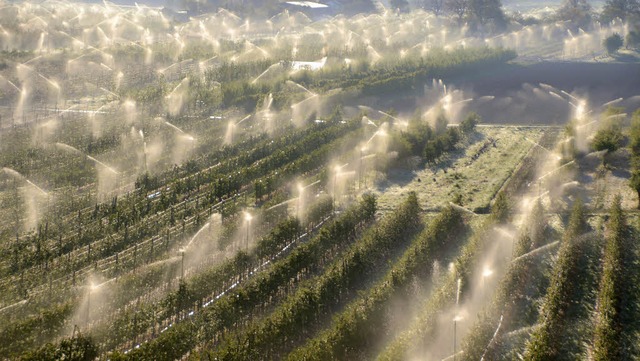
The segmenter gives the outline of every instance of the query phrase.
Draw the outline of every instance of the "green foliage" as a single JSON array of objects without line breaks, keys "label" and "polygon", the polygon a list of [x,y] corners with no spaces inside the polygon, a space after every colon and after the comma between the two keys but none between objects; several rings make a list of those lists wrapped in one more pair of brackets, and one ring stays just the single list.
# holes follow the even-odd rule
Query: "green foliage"
[{"label": "green foliage", "polygon": [[444,111],[441,111],[436,118],[434,126],[434,131],[436,135],[440,135],[446,132],[449,122]]},{"label": "green foliage", "polygon": [[621,35],[617,33],[614,33],[614,34],[606,38],[603,42],[603,44],[609,54],[613,54],[617,52],[624,44],[623,39]]},{"label": "green foliage", "polygon": [[417,114],[410,119],[407,131],[402,133],[402,137],[410,144],[410,153],[416,155],[420,155],[426,144],[429,140],[433,138],[434,134],[433,130],[426,121],[423,120],[419,114]]},{"label": "green foliage", "polygon": [[[146,358],[173,360],[182,356],[197,344],[202,343],[236,328],[255,312],[259,312],[266,304],[274,304],[283,298],[283,290],[290,289],[292,280],[305,278],[323,271],[333,257],[340,254],[342,249],[348,248],[356,239],[359,233],[358,229],[373,220],[376,210],[376,198],[371,195],[365,195],[357,205],[346,210],[342,215],[320,230],[320,232],[308,242],[296,248],[286,257],[275,262],[272,267],[252,280],[231,291],[191,319],[191,323],[183,322],[165,331],[160,337],[121,357],[132,360]],[[230,263],[222,276],[212,273],[199,275],[201,285],[193,289],[210,290],[214,285],[211,278],[223,280],[233,279],[231,272],[238,272],[238,267],[232,264],[239,264],[240,258]],[[254,265],[246,268],[254,269]]]},{"label": "green foliage", "polygon": [[563,0],[562,6],[557,10],[556,16],[558,20],[568,21],[576,28],[587,28],[592,20],[591,7],[587,0]]},{"label": "green foliage", "polygon": [[463,134],[467,135],[472,134],[475,130],[476,125],[480,123],[481,122],[481,118],[478,114],[474,112],[470,112],[460,124],[460,130],[461,130]]},{"label": "green foliage", "polygon": [[[287,178],[302,171],[312,170],[324,163],[330,151],[342,148],[332,141],[320,140],[311,152],[296,151],[291,154],[290,150],[300,145],[298,142],[311,134],[319,135],[318,130],[330,128],[329,124],[308,128],[273,141],[258,142],[251,145],[250,152],[245,147],[252,142],[220,150],[221,157],[228,156],[226,160],[215,167],[201,171],[202,163],[196,162],[187,167],[173,171],[168,178],[158,177],[160,184],[164,184],[161,190],[162,196],[151,201],[147,197],[147,192],[134,192],[107,206],[91,207],[92,212],[79,214],[77,219],[85,225],[107,219],[102,227],[89,227],[95,233],[83,232],[70,231],[74,237],[80,237],[78,245],[92,239],[93,256],[96,257],[103,253],[118,251],[127,246],[132,254],[138,253],[138,266],[142,260],[140,256],[141,248],[136,253],[137,243],[153,237],[157,241],[157,235],[165,236],[165,230],[175,236],[181,229],[182,233],[196,231],[199,226],[197,218],[185,226],[183,219],[194,212],[199,216],[210,212],[210,207],[218,202],[218,197],[209,197],[209,192],[227,200],[237,191],[241,183],[228,176],[238,177],[241,181],[246,173],[232,173],[224,169],[226,164],[234,168],[246,161],[252,163],[266,156],[272,157],[265,145],[280,147],[277,158],[292,156],[300,161],[288,162],[278,170],[274,170],[275,163],[267,163],[255,168],[242,166],[243,171],[250,171],[259,176],[264,175],[265,170],[276,181]],[[163,240],[161,248],[156,241],[155,253],[152,240],[151,252],[146,248],[144,260],[147,261],[147,255],[162,256],[167,248],[168,242]],[[352,126],[357,130],[358,122],[332,124],[344,130],[333,134],[338,137],[346,136],[348,140],[353,134],[343,131]],[[121,259],[114,271],[125,271],[135,266],[135,262]],[[120,233],[100,239],[98,231],[108,234],[114,230],[110,227],[104,227],[105,224],[110,226],[114,224],[121,224]],[[186,195],[198,189],[198,197],[188,198],[187,206],[174,207],[170,205],[184,200]],[[21,252],[17,261],[21,263],[32,262],[46,262],[35,257],[31,259],[22,256],[28,256],[30,252]],[[159,213],[154,222],[139,222],[150,211]],[[73,261],[76,265],[91,264],[92,260],[88,257],[83,257]],[[130,337],[131,333],[113,333],[108,336],[114,341],[123,336]],[[58,235],[42,233],[41,237],[52,237],[58,243]],[[225,212],[232,209],[233,202],[227,202],[224,207]],[[66,272],[70,278],[69,270],[59,266],[55,272]],[[127,323],[118,324],[113,326],[124,330]],[[219,163],[218,159],[206,159],[211,164]],[[28,332],[34,332],[35,328],[30,326],[22,335]],[[166,212],[160,212],[159,206],[165,207]],[[73,305],[74,299],[63,301]],[[139,326],[146,324],[138,319]],[[197,288],[188,287],[187,290],[196,290]],[[145,322],[151,322],[150,315]],[[219,170],[220,177],[215,182]],[[20,345],[14,342],[7,345]],[[39,254],[36,247],[34,254]],[[39,275],[33,271],[32,276]],[[70,248],[64,252],[72,252]],[[282,147],[285,143],[290,145]],[[306,140],[311,141],[312,137]]]},{"label": "green foliage", "polygon": [[535,249],[543,245],[544,241],[544,232],[547,226],[547,224],[544,213],[544,209],[540,199],[538,199],[535,204],[531,212],[530,218],[528,224],[528,230],[530,235],[531,241],[531,249]]},{"label": "green foliage", "polygon": [[579,284],[583,274],[583,265],[589,254],[585,249],[585,244],[589,243],[578,238],[587,231],[586,218],[582,202],[578,200],[574,204],[569,221],[562,239],[558,257],[551,274],[550,286],[547,291],[539,318],[540,327],[534,330],[527,345],[523,360],[546,360],[559,357],[563,344],[563,338],[558,336],[567,333],[565,320],[571,312],[577,312],[573,307],[573,301],[579,291]]},{"label": "green foliage", "polygon": [[630,187],[635,190],[638,195],[638,209],[640,209],[640,109],[635,111],[632,117],[629,135],[629,146],[632,154],[630,163],[631,175],[629,183]]},{"label": "green foliage", "polygon": [[637,0],[607,0],[602,10],[601,15],[601,22],[610,22],[615,19],[620,18],[623,22],[629,18],[640,15],[640,5]]},{"label": "green foliage", "polygon": [[462,216],[460,212],[448,206],[413,242],[410,247],[378,283],[355,301],[348,305],[345,311],[335,317],[331,327],[314,338],[288,356],[289,360],[305,360],[354,359],[361,355],[366,354],[385,335],[388,322],[386,311],[394,297],[402,296],[409,297],[409,286],[411,281],[418,277],[422,279],[430,276],[432,268],[423,266],[434,262],[456,242],[464,228]]},{"label": "green foliage", "polygon": [[402,242],[411,237],[419,226],[417,195],[411,193],[402,205],[366,234],[348,250],[346,254],[331,265],[322,276],[318,277],[311,282],[309,287],[302,287],[285,302],[266,318],[250,325],[246,331],[230,337],[213,351],[204,350],[199,356],[219,359],[238,358],[254,359],[261,358],[280,358],[294,345],[308,337],[306,331],[322,319],[325,314],[339,305],[356,290],[362,288],[367,280],[386,263],[392,252]]},{"label": "green foliage", "polygon": [[468,0],[467,18],[474,25],[485,25],[493,32],[505,29],[507,24],[507,20],[502,8],[501,0]]},{"label": "green foliage", "polygon": [[[483,223],[466,242],[461,251],[453,263],[456,274],[451,275],[431,293],[427,300],[423,302],[418,315],[409,327],[395,338],[380,354],[377,359],[387,361],[400,361],[409,359],[427,341],[437,337],[438,327],[441,316],[441,310],[455,306],[457,295],[458,279],[460,279],[463,293],[470,283],[477,264],[481,261],[478,257],[494,239],[493,228],[496,223],[494,218],[488,217]],[[481,347],[484,348],[489,340],[483,342]]]},{"label": "green foliage", "polygon": [[29,352],[22,356],[19,360],[28,361],[51,361],[58,360],[81,361],[87,361],[94,360],[98,355],[98,351],[96,346],[93,342],[91,338],[78,334],[76,337],[64,339],[56,345],[50,343],[35,351]]},{"label": "green foliage", "polygon": [[[94,164],[76,156],[60,155],[38,145],[11,152],[16,161],[1,162],[28,176],[34,164],[44,164],[47,189],[61,189],[70,185],[83,186],[82,192],[69,197],[71,204],[59,205],[52,212],[60,226],[40,225],[37,231],[3,242],[1,251],[10,259],[2,269],[3,275],[19,282],[11,282],[6,292],[33,290],[39,295],[49,277],[54,279],[54,288],[60,287],[60,292],[55,292],[50,303],[42,301],[47,309],[36,316],[15,321],[5,329],[16,331],[5,338],[0,353],[11,348],[23,350],[53,339],[79,301],[71,283],[84,282],[87,272],[93,269],[109,278],[119,276],[133,286],[108,305],[123,305],[161,283],[162,273],[155,269],[130,279],[122,274],[164,258],[171,250],[201,226],[213,211],[223,214],[223,228],[226,235],[232,234],[238,211],[255,195],[258,204],[265,204],[281,195],[283,186],[295,176],[313,176],[337,149],[345,149],[360,135],[358,122],[344,121],[339,107],[324,124],[301,130],[285,129],[274,137],[254,136],[233,146],[211,148],[215,142],[204,143],[205,136],[213,139],[219,135],[215,128],[198,137],[197,156],[184,164],[162,172],[143,173],[135,182],[136,189],[125,195],[96,204],[93,195],[95,183]],[[112,324],[93,331],[102,338],[95,342],[108,349],[136,335],[143,335],[153,323],[158,310],[158,323],[187,311],[209,293],[222,288],[221,284],[235,277],[242,278],[259,257],[268,258],[304,226],[295,220],[286,219],[260,242],[255,254],[242,253],[220,267],[203,271],[204,276],[180,284],[178,290],[165,297],[158,307],[143,302],[138,311],[117,311]],[[323,89],[339,85],[381,94],[412,88],[427,78],[470,72],[507,61],[514,52],[488,49],[468,49],[449,52],[435,50],[426,58],[403,61],[385,60],[379,65],[365,64],[363,74],[342,72],[301,72],[304,83]],[[207,122],[199,118],[213,108],[216,112],[228,107],[243,106],[252,111],[269,93],[274,93],[274,107],[288,107],[292,99],[279,79],[267,84],[251,84],[252,79],[278,60],[269,59],[237,64],[223,64],[209,69],[204,80],[197,74],[190,74],[185,107],[204,102],[208,108],[170,119],[175,124],[194,134],[203,129],[192,125]],[[168,73],[164,75],[144,63],[145,50],[137,44],[114,46],[114,58],[133,65],[135,70],[126,69],[119,95],[135,101],[140,115],[135,125],[151,137],[159,134],[164,142],[175,137],[165,129],[154,135],[159,122],[151,120],[158,111],[153,107],[164,102],[166,94],[177,85]],[[437,149],[436,160],[455,146],[461,135],[453,128],[436,137],[425,122],[397,136],[407,155],[422,155],[427,143],[433,140]],[[113,152],[126,145],[118,133],[104,127],[102,136],[77,136],[65,125],[74,121],[70,116],[61,129],[70,144],[110,164]],[[325,264],[340,252],[339,241],[348,245],[362,223],[354,227],[342,223],[332,235],[330,250],[304,257],[305,262]],[[146,355],[150,358],[176,357],[169,348],[175,347],[181,353],[197,337],[192,325],[176,325],[176,335],[188,335],[173,339]],[[178,59],[204,59],[213,56],[214,48],[201,41],[187,41]],[[287,293],[290,279],[304,279],[313,267],[301,261],[275,288],[273,300]],[[176,61],[170,45],[158,44],[149,47],[158,63],[168,65]],[[232,303],[230,314],[246,321],[249,310],[265,304],[252,299],[248,306]],[[316,211],[310,211],[308,217],[317,223],[333,210],[326,198]],[[221,329],[238,327],[242,320],[202,328],[218,336]],[[220,53],[246,45],[240,42],[221,40]],[[370,198],[367,214],[369,222],[375,214],[375,198]],[[17,128],[2,139],[3,148],[12,149],[11,139]],[[31,311],[41,306],[31,299],[25,309]],[[17,57],[23,62],[34,57],[33,52]],[[100,62],[97,53],[81,59]],[[241,302],[247,301],[238,290]],[[212,323],[210,319],[198,325]],[[63,306],[57,309],[58,299]],[[268,226],[276,224],[277,217]]]},{"label": "green foliage", "polygon": [[[510,264],[505,276],[498,287],[494,300],[481,315],[468,336],[464,339],[462,347],[465,351],[463,359],[468,360],[489,359],[500,359],[501,357],[495,353],[499,348],[503,333],[507,330],[517,328],[531,320],[531,314],[525,311],[523,307],[532,296],[541,288],[539,283],[533,282],[532,274],[539,274],[541,266],[538,259],[532,258],[524,258]],[[539,200],[534,206],[519,236],[515,241],[512,258],[517,258],[549,242],[545,237],[545,232],[547,225],[542,205]],[[501,331],[494,343],[490,343],[495,331],[497,322],[502,322]]]},{"label": "green foliage", "polygon": [[456,145],[460,140],[460,134],[458,128],[448,128],[444,133],[437,136],[427,142],[423,151],[423,157],[426,162],[431,163],[436,163],[445,153],[454,149]]},{"label": "green foliage", "polygon": [[601,128],[595,135],[592,141],[592,147],[595,151],[599,151],[606,150],[609,152],[615,152],[621,145],[623,138],[623,136],[620,128],[616,126],[611,126],[609,127]]},{"label": "green foliage", "polygon": [[623,107],[619,107],[609,105],[602,114],[602,117],[605,119],[616,116],[616,115],[620,116],[625,114],[625,108]]},{"label": "green foliage", "polygon": [[506,222],[510,216],[511,210],[512,205],[511,205],[507,195],[505,192],[501,191],[497,195],[491,208],[491,216],[495,221],[499,223]]},{"label": "green foliage", "polygon": [[640,209],[640,109],[635,111],[632,117],[629,135],[629,145],[631,152],[631,158],[630,162],[631,176],[629,183],[630,187],[635,190],[638,195],[638,209]]},{"label": "green foliage", "polygon": [[[19,355],[22,350],[32,348],[34,344],[41,344],[49,337],[53,337],[61,333],[64,328],[65,319],[73,314],[73,307],[66,305],[58,305],[42,311],[38,314],[31,317],[25,317],[22,322],[4,325],[3,329],[0,333],[0,349],[4,355],[11,357]],[[34,329],[39,331],[37,335],[32,336],[28,333]],[[48,352],[49,348],[42,348],[42,352]],[[30,355],[37,355],[42,353],[35,352]]]},{"label": "green foliage", "polygon": [[274,249],[281,249],[285,247],[296,235],[301,233],[302,229],[302,226],[300,222],[297,218],[289,218],[279,223],[275,229],[271,231],[269,237],[265,237],[257,246],[256,251],[258,258],[268,258],[270,254],[272,254]]},{"label": "green foliage", "polygon": [[624,328],[623,313],[625,294],[628,290],[628,284],[625,280],[626,268],[624,257],[626,238],[626,226],[624,216],[620,205],[621,199],[618,194],[613,202],[607,227],[608,231],[605,248],[603,269],[598,296],[598,312],[594,338],[593,359],[597,361],[626,359],[627,351],[623,345],[622,332]]},{"label": "green foliage", "polygon": [[390,130],[390,137],[391,141],[389,147],[390,151],[397,151],[400,158],[404,158],[408,156],[419,156],[428,163],[436,163],[446,153],[453,150],[461,139],[460,129],[452,127],[447,127],[448,122],[444,114],[440,114],[436,122],[436,130],[433,130],[418,114],[410,120],[406,131]]},{"label": "green foliage", "polygon": [[574,203],[565,235],[565,240],[576,236],[587,231],[588,227],[583,201],[579,199]]},{"label": "green foliage", "polygon": [[120,96],[125,99],[130,99],[140,104],[155,105],[161,104],[164,101],[165,97],[168,93],[168,86],[164,81],[160,81],[160,82],[142,87],[138,88],[131,88],[125,89],[120,92]]}]

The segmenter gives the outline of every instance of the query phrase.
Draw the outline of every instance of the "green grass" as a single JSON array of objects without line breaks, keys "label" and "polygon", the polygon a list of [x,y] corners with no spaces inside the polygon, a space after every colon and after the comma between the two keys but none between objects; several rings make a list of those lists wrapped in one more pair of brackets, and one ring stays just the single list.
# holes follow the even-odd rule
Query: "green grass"
[{"label": "green grass", "polygon": [[[381,210],[392,209],[404,193],[412,191],[417,192],[421,208],[428,210],[437,210],[448,204],[458,194],[462,195],[462,205],[470,210],[487,208],[494,196],[534,145],[524,139],[536,141],[542,136],[543,130],[537,129],[502,127],[478,127],[478,134],[471,137],[463,147],[450,154],[448,159],[434,166],[430,166],[425,169],[412,171],[403,169],[389,171],[389,180],[378,182],[375,192],[380,194],[378,203]],[[472,159],[490,137],[496,140],[496,147],[490,146],[474,160]]]}]

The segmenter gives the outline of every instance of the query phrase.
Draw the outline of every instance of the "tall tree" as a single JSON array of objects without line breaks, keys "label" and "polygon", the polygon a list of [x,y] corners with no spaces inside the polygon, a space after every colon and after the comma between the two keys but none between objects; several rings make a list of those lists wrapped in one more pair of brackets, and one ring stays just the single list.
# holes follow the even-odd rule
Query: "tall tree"
[{"label": "tall tree", "polygon": [[569,21],[576,27],[585,28],[589,26],[592,18],[591,12],[592,10],[591,5],[585,0],[564,0],[563,4],[557,13],[558,20]]},{"label": "tall tree", "polygon": [[474,112],[470,112],[466,117],[461,123],[460,126],[460,130],[466,135],[473,133],[477,124],[480,123],[481,119],[480,115]]},{"label": "tall tree", "polygon": [[462,21],[469,8],[469,0],[445,0],[445,9],[457,17],[458,23],[462,23]]},{"label": "tall tree", "polygon": [[618,17],[624,21],[633,16],[640,16],[640,3],[636,0],[608,0],[604,6],[601,15],[601,20],[604,22],[610,22]]},{"label": "tall tree", "polygon": [[617,33],[614,33],[614,34],[604,40],[603,44],[607,50],[608,54],[613,54],[617,52],[623,45],[624,44],[623,39],[621,35]]},{"label": "tall tree", "polygon": [[477,26],[480,25],[487,26],[495,30],[502,30],[506,25],[506,18],[502,9],[502,5],[500,0],[468,0],[468,8],[467,17],[472,24]]},{"label": "tall tree", "polygon": [[432,12],[434,15],[439,16],[444,12],[445,8],[445,0],[424,0],[422,3],[422,7],[426,10]]}]

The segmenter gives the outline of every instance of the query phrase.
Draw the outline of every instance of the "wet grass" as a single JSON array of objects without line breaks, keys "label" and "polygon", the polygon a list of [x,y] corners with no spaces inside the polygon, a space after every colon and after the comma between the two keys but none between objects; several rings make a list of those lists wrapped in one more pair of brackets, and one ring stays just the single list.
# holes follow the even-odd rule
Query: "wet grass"
[{"label": "wet grass", "polygon": [[[478,133],[467,140],[465,144],[439,163],[418,170],[394,169],[389,172],[388,180],[377,182],[374,193],[380,194],[378,203],[381,210],[392,209],[403,194],[412,191],[417,192],[421,208],[430,211],[435,211],[445,206],[456,197],[460,197],[463,207],[473,210],[487,209],[495,194],[511,175],[525,156],[534,145],[524,139],[537,140],[544,134],[542,129],[499,127],[478,128]],[[485,141],[496,140],[485,148]]]}]

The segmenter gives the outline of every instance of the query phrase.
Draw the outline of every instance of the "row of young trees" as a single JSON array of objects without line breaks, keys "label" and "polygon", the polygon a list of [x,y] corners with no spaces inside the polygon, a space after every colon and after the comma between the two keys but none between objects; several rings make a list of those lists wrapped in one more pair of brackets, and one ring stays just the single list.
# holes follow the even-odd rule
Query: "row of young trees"
[{"label": "row of young trees", "polygon": [[88,361],[93,360],[98,356],[97,347],[91,338],[79,333],[71,338],[66,339],[55,345],[50,343],[36,350],[28,352],[19,359],[25,361],[56,360],[81,361]]},{"label": "row of young trees", "polygon": [[[207,72],[204,81],[197,80],[190,83],[190,87],[193,97],[219,99],[215,102],[220,108],[243,107],[249,112],[261,106],[261,102],[271,93],[274,100],[273,105],[274,109],[285,109],[291,105],[295,95],[285,81],[291,80],[313,91],[326,91],[337,88],[362,90],[367,95],[378,95],[404,91],[416,86],[420,86],[426,81],[433,78],[444,78],[460,72],[475,72],[490,66],[501,64],[516,57],[515,52],[502,49],[476,48],[459,48],[452,51],[447,51],[435,49],[424,57],[401,59],[391,55],[383,57],[381,61],[375,64],[365,61],[358,66],[328,66],[320,71],[303,70],[289,77],[279,76],[272,80],[254,81],[261,73],[269,68],[267,61],[237,65],[233,63],[224,64]],[[287,67],[288,61],[282,61],[278,66],[283,69]],[[341,57],[349,57],[354,54],[344,53],[335,55]],[[231,81],[223,81],[229,77],[233,77]]]},{"label": "row of young trees", "polygon": [[[108,321],[102,324],[102,329],[91,329],[91,334],[101,346],[100,351],[105,352],[134,340],[145,339],[147,331],[151,329],[150,334],[154,336],[159,326],[181,321],[189,310],[197,310],[208,299],[212,298],[228,289],[230,285],[236,282],[243,282],[251,276],[251,271],[258,268],[266,262],[273,259],[288,245],[295,246],[294,242],[299,239],[304,227],[297,219],[289,218],[280,222],[266,235],[257,242],[256,249],[250,252],[240,251],[228,260],[205,269],[197,275],[186,280],[181,280],[178,289],[174,292],[170,292],[164,297],[154,303],[144,304],[138,303],[137,308],[124,311],[118,309],[112,317],[107,317]],[[331,212],[330,208],[325,208],[325,212]],[[324,213],[325,218],[330,213]],[[322,218],[315,221],[321,222]]]},{"label": "row of young trees", "polygon": [[212,343],[198,353],[199,357],[207,357],[220,360],[243,359],[260,359],[281,358],[302,341],[313,335],[326,316],[334,312],[350,299],[382,270],[387,268],[388,259],[401,249],[420,227],[419,207],[416,194],[410,194],[404,202],[393,212],[389,214],[368,232],[341,257],[335,260],[329,268],[320,276],[311,280],[307,287],[301,287],[268,316],[249,325],[245,331],[230,335],[219,345]]},{"label": "row of young trees", "polygon": [[[143,339],[148,328],[153,327],[153,336],[162,325],[179,322],[178,315],[185,315],[187,310],[201,308],[204,302],[213,290],[219,290],[213,294],[218,294],[235,282],[240,282],[250,276],[252,270],[269,260],[274,260],[288,244],[290,249],[295,249],[298,243],[292,243],[301,233],[300,223],[295,219],[285,219],[268,234],[259,241],[256,249],[250,253],[240,252],[229,260],[209,268],[197,276],[185,282],[181,281],[179,290],[168,294],[159,300],[141,298],[135,301],[136,308],[117,309],[114,314],[101,315],[109,320],[97,328],[92,328],[90,332],[97,351],[102,354],[130,340]],[[373,217],[375,210],[375,199],[366,199],[357,207],[347,212],[337,222],[343,230],[355,227]],[[23,338],[29,347],[35,343],[26,326],[18,329],[13,328],[13,334],[2,333],[4,351],[15,356],[24,348],[25,344],[19,340]],[[135,280],[144,283],[137,288],[126,277],[118,281],[124,285],[130,284],[130,292],[136,294],[147,288],[147,283],[156,284],[152,278],[164,278],[167,269],[163,268],[158,272],[147,272],[134,275]],[[323,211],[317,212],[312,210],[315,216],[307,218],[310,224],[320,224],[332,211],[330,200],[317,205]],[[37,325],[38,329],[52,330],[60,330],[50,320]],[[335,233],[329,233],[331,242],[338,242],[342,239]],[[60,312],[64,320],[68,315],[64,312]],[[15,344],[15,348],[7,348]],[[70,310],[72,305],[66,305]]]},{"label": "row of young trees", "polygon": [[[609,219],[606,226],[606,242],[602,259],[602,242],[590,232],[584,207],[579,200],[575,203],[566,229],[560,242],[560,249],[551,270],[547,289],[536,321],[533,299],[543,293],[538,290],[546,276],[545,268],[537,258],[527,257],[517,259],[510,267],[490,307],[481,317],[465,340],[463,360],[516,358],[517,351],[511,331],[532,330],[522,356],[523,360],[578,359],[589,356],[597,360],[627,359],[634,353],[632,329],[636,298],[631,274],[636,248],[631,242],[631,234],[620,205],[621,198],[617,195],[612,204]],[[514,256],[522,256],[530,251],[537,239],[538,246],[548,242],[544,233],[544,216],[539,205],[534,210],[528,230],[518,239]],[[526,339],[527,332],[521,332]],[[501,325],[494,331],[496,324]]]},{"label": "row of young trees", "polygon": [[[338,257],[354,242],[373,219],[376,211],[376,202],[374,196],[364,196],[360,203],[350,208],[329,224],[321,229],[318,234],[306,243],[294,249],[284,258],[276,262],[267,270],[246,283],[230,291],[221,298],[214,301],[209,308],[203,309],[191,320],[177,324],[164,332],[156,339],[126,354],[115,353],[109,356],[114,359],[131,359],[148,358],[172,360],[180,357],[197,345],[222,339],[228,334],[245,325],[254,317],[258,318],[296,289],[304,280],[320,273],[331,264],[333,258]],[[183,340],[176,347],[173,341],[177,339]]]},{"label": "row of young trees", "polygon": [[[541,281],[545,266],[538,257],[530,257],[518,258],[548,243],[549,234],[542,204],[538,201],[534,206],[519,236],[514,241],[512,252],[512,259],[519,259],[510,264],[503,280],[500,284],[491,303],[480,316],[469,333],[463,341],[464,359],[470,360],[487,359],[499,359],[506,356],[499,353],[503,342],[502,337],[506,332],[524,327],[535,322],[535,313],[531,311],[531,299],[542,293],[546,285]],[[495,325],[502,322],[499,332],[495,337]]]},{"label": "row of young trees", "polygon": [[[166,184],[170,180],[175,179],[177,172],[171,171],[160,177],[142,177],[138,183],[141,187],[136,199],[125,202],[119,201],[111,202],[116,208],[104,204],[96,206],[93,213],[93,222],[97,225],[102,217],[108,217],[109,225],[113,224],[120,233],[125,229],[138,222],[148,214],[155,214],[167,209],[170,205],[184,200],[186,195],[193,193],[194,189],[200,190],[200,184],[211,184],[213,197],[219,199],[234,193],[246,183],[235,172],[231,178],[226,177],[214,179],[216,175],[228,172],[231,166],[235,169],[241,169],[249,164],[257,161],[257,157],[244,152],[249,142],[239,147],[224,148],[213,157],[207,156],[206,163],[198,166],[199,163],[187,162],[185,166],[175,169],[179,172],[197,173],[200,168],[213,165],[217,159],[223,159],[230,154],[238,154],[237,162],[226,161],[217,169],[211,169],[204,173],[195,177]],[[485,62],[492,63],[506,61],[502,53],[488,50],[482,51],[460,50],[448,55],[443,53],[431,55],[427,63],[409,64],[396,70],[391,78],[398,77],[406,78],[418,70],[423,76],[435,75],[431,71],[441,71],[449,72],[458,67],[466,67]],[[82,220],[82,227],[88,229],[88,233],[77,233],[83,239],[76,241],[71,241],[68,236],[63,236],[62,245],[72,244],[71,248],[81,247],[99,236],[92,231],[107,230],[112,227],[94,227]],[[52,226],[46,234],[49,245],[45,245],[40,239],[34,242],[41,245],[38,249],[54,252],[60,240],[56,230]],[[284,137],[284,143],[280,141],[272,143],[266,142],[264,149],[256,149],[258,157],[265,157],[269,150],[278,149],[287,144],[291,145],[290,140],[299,140]],[[28,257],[13,267],[14,271],[22,270],[35,263],[40,264],[49,258],[41,254],[32,259]],[[271,181],[263,184],[257,183],[258,198],[268,193],[275,187]],[[438,157],[438,145],[448,145],[450,141],[436,143],[434,159]],[[151,191],[156,192],[160,191],[160,195],[153,199],[145,198]],[[301,132],[301,136],[318,133],[315,128],[305,132]],[[380,81],[385,79],[375,72],[370,74]],[[274,165],[266,161],[260,167],[271,167]],[[35,240],[23,240],[30,245]],[[322,139],[312,136],[316,143]],[[279,157],[288,161],[292,158]],[[377,84],[380,89],[387,87]],[[279,156],[287,155],[280,151]],[[130,234],[136,234],[129,229]],[[272,156],[270,160],[276,159]]]},{"label": "row of young trees", "polygon": [[[113,202],[111,207],[100,207],[97,216],[89,215],[86,223],[79,218],[73,222],[83,230],[77,233],[77,227],[70,227],[67,234],[41,234],[45,239],[36,239],[35,243],[43,245],[41,249],[59,247],[58,252],[63,250],[60,246],[71,243],[76,248],[82,248],[93,247],[93,254],[88,253],[89,257],[76,260],[76,267],[81,267],[103,257],[119,252],[135,243],[163,233],[159,228],[179,226],[179,222],[227,198],[240,191],[241,187],[251,185],[265,176],[272,185],[271,190],[275,189],[280,181],[297,173],[302,166],[307,170],[313,169],[323,162],[334,139],[338,139],[359,127],[359,121],[353,120],[344,124],[340,122],[313,127],[273,143],[281,148],[273,148],[274,152],[270,153],[259,147],[254,157],[251,153],[228,159],[215,168],[207,170],[201,175],[196,167],[181,179],[162,186],[159,190],[162,194],[151,201],[145,192],[117,202]],[[28,248],[19,253],[21,260],[17,269],[21,270],[34,266],[30,261],[39,260],[37,246],[32,259]],[[65,254],[60,252],[55,258],[63,259]],[[124,222],[125,227],[118,227],[119,222]],[[34,243],[27,239],[22,242]],[[38,272],[45,272],[44,268]]]},{"label": "row of young trees", "polygon": [[426,346],[433,345],[433,341],[437,336],[438,331],[437,327],[440,321],[442,310],[449,310],[456,306],[459,298],[458,289],[463,296],[470,288],[473,280],[474,270],[481,260],[482,255],[490,247],[495,235],[493,229],[496,225],[506,222],[511,213],[511,206],[505,194],[501,191],[496,198],[490,216],[484,219],[481,224],[474,229],[472,234],[464,243],[452,263],[453,272],[445,276],[440,281],[435,283],[430,293],[418,306],[417,314],[412,322],[394,335],[380,352],[376,359],[384,361],[399,361],[409,359],[423,352]]},{"label": "row of young trees", "polygon": [[[453,15],[460,21],[482,25],[490,25],[499,30],[504,29],[508,22],[508,18],[505,14],[500,0],[422,0],[411,2],[404,0],[390,0],[389,5],[395,11],[405,12],[410,11],[414,8],[421,8],[431,12],[437,16],[447,15]],[[185,0],[184,4],[196,11],[212,10],[219,6],[249,16],[272,16],[283,9],[277,3],[270,1],[258,4],[249,4],[252,2],[217,1],[207,5],[208,8],[196,7],[197,2]],[[629,17],[640,15],[640,8],[637,0],[607,0],[599,17],[607,22],[616,18],[625,19]],[[587,0],[564,0],[563,4],[557,14],[559,18],[567,20],[579,20],[591,16],[592,8]],[[333,10],[348,15],[361,12],[374,12],[376,8],[371,0],[357,0],[332,3]]]},{"label": "row of young trees", "polygon": [[594,241],[591,237],[585,236],[589,229],[586,219],[584,207],[578,200],[574,205],[570,218],[562,239],[556,262],[553,268],[549,285],[538,320],[539,326],[533,331],[524,355],[525,360],[545,360],[566,357],[579,350],[569,336],[572,324],[585,310],[575,306],[575,300],[579,300],[586,295],[583,292],[584,283],[588,281],[588,273],[593,268],[588,266],[590,261],[596,255]]},{"label": "row of young trees", "polygon": [[629,278],[629,270],[633,261],[631,256],[634,248],[630,241],[629,232],[621,206],[621,199],[618,195],[613,202],[607,227],[606,242],[604,252],[603,267],[599,290],[597,298],[596,315],[592,355],[593,359],[597,361],[629,359],[632,352],[632,341],[625,337],[625,331],[633,321],[633,313],[629,311],[634,307],[630,295],[635,285]]},{"label": "row of young trees", "polygon": [[[422,0],[419,6],[439,16],[449,14],[462,21],[479,24],[491,24],[499,30],[504,29],[508,23],[509,15],[505,15],[500,0]],[[636,0],[607,0],[600,13],[596,14],[588,0],[564,0],[551,20],[569,21],[579,27],[587,27],[596,16],[602,23],[608,23],[616,19],[636,21],[640,19],[640,3]],[[527,21],[533,21],[533,19],[519,19]]]},{"label": "row of young trees", "polygon": [[394,316],[389,310],[393,308],[391,302],[399,297],[411,297],[411,282],[425,282],[432,274],[433,268],[423,266],[432,264],[456,247],[464,237],[466,229],[461,212],[451,207],[446,207],[412,243],[402,256],[387,272],[385,276],[356,300],[347,306],[345,310],[335,317],[330,327],[307,342],[288,356],[289,360],[319,360],[338,359],[343,360],[367,358],[388,332]]},{"label": "row of young trees", "polygon": [[[158,243],[156,250],[157,253],[162,253],[162,250],[166,250],[165,247],[161,247]],[[99,245],[94,245],[93,249],[95,250],[95,254],[99,255],[100,251],[100,249]],[[142,254],[142,250],[143,249],[139,250],[140,254],[140,261],[143,261],[143,258],[145,258]],[[127,232],[125,231],[125,240],[129,240],[131,239],[126,237]],[[204,206],[206,202],[200,202],[200,206]],[[171,216],[172,219],[174,215],[173,213],[175,212],[170,212]],[[151,222],[148,224],[157,224],[157,222]],[[180,213],[176,212],[176,218]],[[147,198],[147,203],[149,198],[145,197],[141,197],[144,198],[142,199]],[[121,262],[124,261],[121,257]],[[153,248],[153,241],[152,243],[152,250]],[[308,156],[308,153],[307,155],[304,156]],[[322,158],[324,157],[319,157]],[[134,206],[135,208],[135,203]]]},{"label": "row of young trees", "polygon": [[[300,167],[306,167],[307,170],[314,169],[324,162],[329,153],[335,149],[340,147],[336,147],[334,143],[330,142],[315,150],[303,156],[303,159],[299,162],[291,164],[291,163],[285,165],[284,167],[271,172],[278,175],[277,179],[283,179],[294,174],[300,174]],[[206,206],[205,202],[200,202],[200,206]],[[309,163],[308,166],[304,164]]]}]

